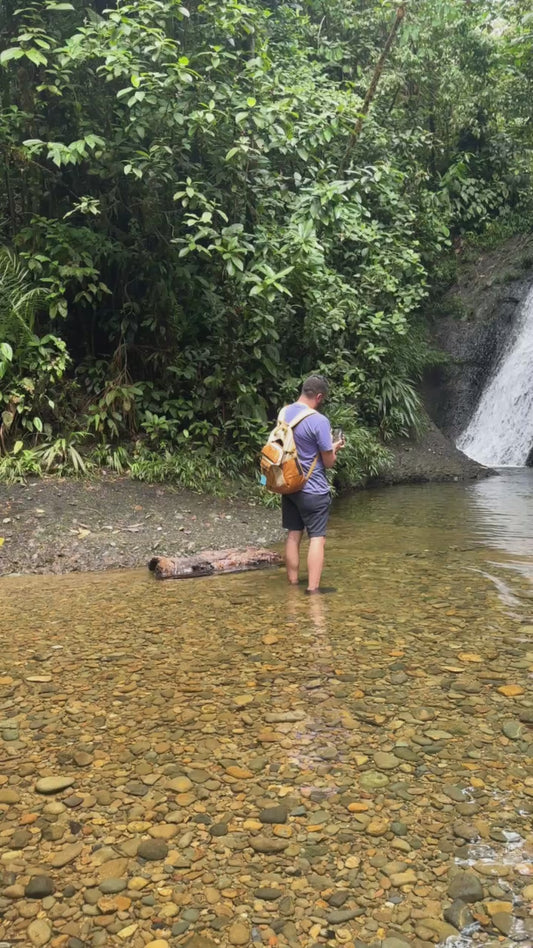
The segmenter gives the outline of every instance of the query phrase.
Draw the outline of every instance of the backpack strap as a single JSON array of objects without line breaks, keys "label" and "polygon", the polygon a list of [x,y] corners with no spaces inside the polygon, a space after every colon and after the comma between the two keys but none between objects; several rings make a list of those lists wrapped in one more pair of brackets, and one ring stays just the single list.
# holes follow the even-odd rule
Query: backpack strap
[{"label": "backpack strap", "polygon": [[287,406],[281,410],[278,417],[278,421],[282,421],[286,423],[289,427],[293,429],[302,421],[307,417],[316,412],[316,410],[309,407],[303,408],[301,412],[299,412],[291,422],[286,422],[284,416]]},{"label": "backpack strap", "polygon": [[308,482],[314,470],[318,460],[319,455],[318,452],[314,459],[305,478],[306,483]]},{"label": "backpack strap", "polygon": [[[307,417],[316,412],[316,410],[308,407],[304,407],[291,422],[285,422],[284,415],[286,408],[283,408],[279,414],[278,419],[280,421],[284,421],[289,427],[293,429],[302,421]],[[318,452],[315,457],[305,477],[306,482],[309,480],[317,464],[320,452]]]}]

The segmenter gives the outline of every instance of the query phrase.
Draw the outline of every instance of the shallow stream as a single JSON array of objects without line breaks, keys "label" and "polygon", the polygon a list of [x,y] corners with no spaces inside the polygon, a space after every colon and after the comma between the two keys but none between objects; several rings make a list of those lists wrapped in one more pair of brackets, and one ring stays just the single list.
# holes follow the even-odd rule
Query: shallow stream
[{"label": "shallow stream", "polygon": [[[9,577],[1,580],[0,763],[1,942],[66,946],[177,945],[205,948],[210,945],[360,945],[443,944],[462,927],[461,945],[524,945],[533,942],[532,724],[533,618],[533,472],[511,471],[472,485],[447,484],[370,490],[337,502],[328,541],[325,584],[337,586],[336,594],[310,598],[286,585],[282,570],[159,584],[144,570],[77,575]],[[35,782],[47,775],[69,778],[71,785],[48,796],[39,793]],[[53,891],[36,900],[26,890],[31,876],[50,878]]]}]

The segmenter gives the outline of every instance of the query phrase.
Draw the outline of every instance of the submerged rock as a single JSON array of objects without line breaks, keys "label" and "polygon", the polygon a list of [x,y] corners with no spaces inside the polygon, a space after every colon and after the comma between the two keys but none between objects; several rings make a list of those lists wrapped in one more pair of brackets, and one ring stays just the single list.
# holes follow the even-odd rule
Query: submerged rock
[{"label": "submerged rock", "polygon": [[483,897],[483,888],[479,879],[475,873],[471,871],[460,871],[455,874],[448,887],[447,895],[454,900],[459,899],[467,903],[480,901]]},{"label": "submerged rock", "polygon": [[444,911],[444,917],[445,921],[451,924],[459,931],[460,931],[474,923],[474,919],[469,907],[466,902],[461,899],[455,899]]}]

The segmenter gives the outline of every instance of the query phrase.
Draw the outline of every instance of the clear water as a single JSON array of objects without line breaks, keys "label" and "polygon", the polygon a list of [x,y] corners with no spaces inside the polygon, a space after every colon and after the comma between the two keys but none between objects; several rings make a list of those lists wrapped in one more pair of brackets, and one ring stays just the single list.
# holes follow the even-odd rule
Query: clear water
[{"label": "clear water", "polygon": [[[400,913],[427,905],[431,916],[442,919],[449,870],[455,865],[492,873],[484,882],[512,894],[514,923],[505,945],[531,943],[521,891],[533,881],[531,735],[519,716],[530,707],[533,664],[533,472],[523,469],[471,485],[447,484],[372,490],[338,501],[332,518],[324,583],[338,587],[336,595],[307,598],[301,589],[288,589],[282,569],[197,580],[157,582],[143,569],[118,573],[4,578],[0,583],[2,669],[0,683],[0,731],[19,730],[0,743],[6,776],[18,786],[27,809],[45,805],[32,789],[38,774],[75,772],[75,792],[88,795],[74,817],[84,823],[86,851],[103,844],[119,847],[132,838],[131,812],[140,803],[150,811],[147,820],[183,820],[180,833],[192,828],[193,869],[176,873],[190,903],[203,905],[205,886],[230,875],[236,903],[260,936],[276,913],[275,903],[256,906],[246,874],[291,893],[295,880],[317,872],[351,893],[345,907],[363,907],[363,914],[341,926],[354,938],[375,942],[376,931],[415,938],[417,921]],[[244,821],[256,818],[261,804],[286,800],[307,815],[291,817],[290,848],[272,861],[241,847],[229,850],[190,817],[205,809],[215,821],[227,818],[231,837],[246,842]],[[161,790],[172,767],[185,774],[200,768],[209,772],[213,788],[206,799],[177,807]],[[348,799],[365,802],[371,819],[399,820],[407,826],[407,850],[395,850],[393,832],[377,838],[366,833],[347,806]],[[402,860],[418,874],[418,883],[396,891],[373,862],[377,851],[389,861]],[[378,788],[368,788],[365,775],[375,770],[374,753],[399,753],[412,751]],[[293,918],[301,945],[313,943],[303,922],[308,915],[322,917],[318,890],[298,890],[313,903],[304,915]],[[34,846],[6,859],[15,870],[20,858],[47,864],[53,846],[36,836]],[[494,944],[499,934],[483,921],[464,934],[461,945]],[[76,770],[64,752],[82,745],[99,754],[100,765]],[[141,802],[124,788],[137,777],[140,760],[155,780]],[[27,919],[18,916],[15,900],[3,920],[7,941],[25,931]],[[468,843],[453,835],[457,819],[476,823],[480,836]],[[134,902],[127,920],[139,923],[139,938],[173,937],[152,931],[150,919],[138,919]],[[209,926],[214,912],[207,906],[188,930],[216,938]],[[473,813],[460,813],[444,789],[450,785],[462,789]],[[225,771],[231,763],[254,770],[235,790]],[[299,721],[273,723],[268,715],[299,711]],[[112,813],[94,798],[103,788],[114,798]],[[80,937],[93,937],[91,916],[80,918]],[[501,728],[511,721],[522,729],[519,738],[508,739]],[[62,886],[77,874],[72,864],[57,873]],[[519,687],[519,695],[509,698],[498,690],[507,684]],[[140,741],[145,749],[133,755],[127,750]],[[13,824],[3,824],[6,848]],[[355,879],[349,857],[360,860]],[[322,846],[309,864],[309,847]],[[136,863],[129,876],[145,871]],[[32,761],[35,771],[18,770]],[[323,932],[316,941],[332,944]],[[148,891],[159,899],[156,883]]]}]

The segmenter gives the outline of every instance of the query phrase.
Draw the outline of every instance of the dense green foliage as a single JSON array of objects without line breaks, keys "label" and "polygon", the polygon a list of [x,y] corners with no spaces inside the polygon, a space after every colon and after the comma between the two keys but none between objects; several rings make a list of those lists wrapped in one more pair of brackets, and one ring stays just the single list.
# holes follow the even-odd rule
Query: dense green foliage
[{"label": "dense green foliage", "polygon": [[[530,206],[533,17],[522,0],[410,0],[402,22],[389,0],[306,0],[284,3],[273,0],[119,0],[108,7],[99,0],[34,0],[21,8],[12,0],[0,0],[0,146],[4,171],[0,241],[16,251],[0,267],[0,452],[36,463],[31,446],[42,447],[47,466],[79,469],[95,461],[145,477],[170,477],[193,484],[210,468],[240,470],[252,461],[280,402],[293,397],[302,376],[321,369],[334,384],[332,415],[350,435],[340,479],[351,484],[383,464],[381,441],[417,426],[416,382],[430,357],[420,314],[442,259],[458,239]],[[374,94],[361,109],[396,16],[398,27]],[[93,457],[82,461],[83,445],[91,443]]]}]

